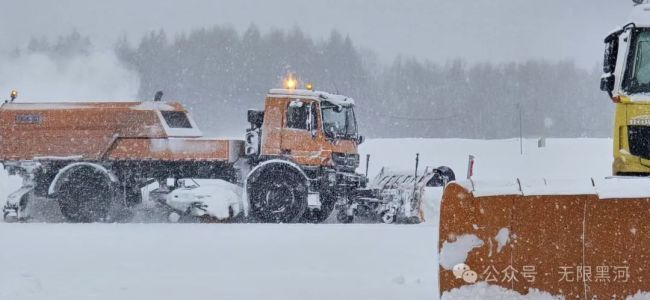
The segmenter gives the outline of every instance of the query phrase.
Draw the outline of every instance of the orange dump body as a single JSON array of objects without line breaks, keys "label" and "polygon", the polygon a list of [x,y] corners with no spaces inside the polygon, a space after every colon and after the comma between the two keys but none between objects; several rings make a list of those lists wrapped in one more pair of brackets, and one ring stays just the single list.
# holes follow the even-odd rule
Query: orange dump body
[{"label": "orange dump body", "polygon": [[200,131],[182,106],[177,103],[149,102],[90,102],[80,103],[71,102],[67,103],[7,103],[0,106],[0,161],[52,159],[103,160],[166,160],[170,161],[183,160],[233,161],[242,155],[243,142],[234,140],[202,139]]},{"label": "orange dump body", "polygon": [[[601,199],[597,194],[571,195],[526,195],[522,194],[504,195],[476,196],[463,185],[451,183],[445,189],[441,204],[439,249],[443,252],[446,244],[454,243],[464,235],[473,235],[482,241],[481,245],[470,250],[465,263],[470,269],[478,274],[478,282],[483,281],[525,294],[532,288],[570,299],[621,299],[641,291],[650,291],[650,202],[650,198]],[[439,275],[441,293],[469,284],[462,278],[458,278],[441,263]],[[509,241],[500,245],[498,235],[505,227]]]}]

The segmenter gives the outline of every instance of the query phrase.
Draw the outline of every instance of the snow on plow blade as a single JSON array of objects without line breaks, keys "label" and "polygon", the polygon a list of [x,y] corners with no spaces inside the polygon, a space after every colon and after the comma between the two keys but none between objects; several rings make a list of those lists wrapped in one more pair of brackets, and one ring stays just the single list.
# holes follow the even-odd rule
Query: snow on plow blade
[{"label": "snow on plow blade", "polygon": [[573,299],[624,299],[641,291],[650,291],[650,178],[609,178],[604,180],[527,182],[519,180],[512,182],[483,182],[471,181],[447,184],[442,198],[440,216],[440,292],[444,293],[461,286],[483,281],[525,294],[532,288]]}]

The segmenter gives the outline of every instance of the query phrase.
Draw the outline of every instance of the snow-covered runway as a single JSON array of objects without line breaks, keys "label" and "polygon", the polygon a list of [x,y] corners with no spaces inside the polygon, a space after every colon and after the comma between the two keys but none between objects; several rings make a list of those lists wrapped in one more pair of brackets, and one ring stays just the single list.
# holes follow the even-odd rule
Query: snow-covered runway
[{"label": "snow-covered runway", "polygon": [[436,228],[431,225],[404,226],[374,225],[284,225],[240,224],[236,225],[198,224],[0,224],[0,236],[3,242],[0,248],[0,299],[361,299],[436,299]]}]

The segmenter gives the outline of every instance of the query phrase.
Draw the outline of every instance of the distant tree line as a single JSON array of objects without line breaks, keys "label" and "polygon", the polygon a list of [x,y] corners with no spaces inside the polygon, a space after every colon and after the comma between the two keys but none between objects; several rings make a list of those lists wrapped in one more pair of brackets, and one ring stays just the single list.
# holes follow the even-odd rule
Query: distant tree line
[{"label": "distant tree line", "polygon": [[59,36],[55,42],[50,42],[49,38],[44,37],[36,38],[32,38],[24,51],[19,48],[15,49],[12,54],[15,56],[19,56],[23,54],[23,52],[27,53],[38,53],[45,54],[56,60],[69,58],[80,55],[89,55],[92,48],[92,44],[90,38],[86,36],[82,36],[78,31],[74,30],[70,34]]},{"label": "distant tree line", "polygon": [[[264,97],[269,88],[280,87],[283,78],[289,71],[297,74],[303,82],[314,82],[316,89],[348,95],[356,99],[360,130],[369,137],[509,138],[519,136],[519,112],[522,117],[522,131],[526,137],[609,137],[612,130],[613,106],[598,88],[600,70],[595,66],[590,71],[579,67],[570,62],[531,61],[520,63],[491,63],[469,64],[458,58],[442,64],[405,57],[398,57],[388,64],[379,61],[371,50],[357,48],[350,37],[333,31],[327,39],[315,40],[297,28],[262,32],[254,25],[243,32],[220,26],[195,30],[171,38],[162,30],[148,33],[134,46],[124,37],[117,41],[114,52],[122,63],[139,74],[141,79],[139,94],[140,99],[151,99],[157,90],[165,91],[164,99],[177,99],[189,107],[204,132],[210,135],[231,135],[241,133],[246,125],[246,109],[262,108]],[[29,51],[48,51],[61,54],[83,54],[91,45],[88,39],[73,33],[50,44],[45,40],[33,40],[28,47]]]}]

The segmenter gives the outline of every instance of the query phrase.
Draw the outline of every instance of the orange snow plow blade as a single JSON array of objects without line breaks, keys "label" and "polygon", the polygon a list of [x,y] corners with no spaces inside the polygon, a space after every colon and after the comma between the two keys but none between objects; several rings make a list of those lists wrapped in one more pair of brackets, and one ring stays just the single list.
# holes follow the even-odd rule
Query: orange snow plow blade
[{"label": "orange snow plow blade", "polygon": [[473,182],[451,183],[445,188],[440,209],[440,273],[440,294],[462,286],[483,281],[525,294],[532,288],[570,299],[624,299],[641,291],[650,291],[650,178],[610,178],[599,181],[589,180],[582,182],[527,182],[501,183]]}]

